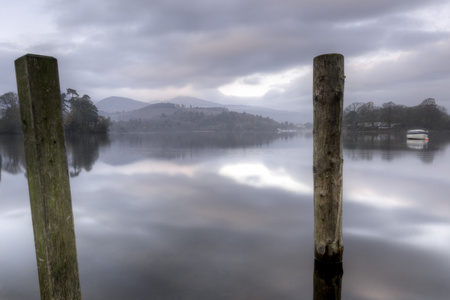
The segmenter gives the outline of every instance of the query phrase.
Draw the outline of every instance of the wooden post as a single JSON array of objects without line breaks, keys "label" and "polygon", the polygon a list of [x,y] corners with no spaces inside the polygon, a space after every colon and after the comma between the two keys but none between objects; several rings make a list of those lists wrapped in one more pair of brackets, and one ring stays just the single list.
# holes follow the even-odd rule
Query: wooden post
[{"label": "wooden post", "polygon": [[315,258],[325,262],[339,262],[343,260],[342,215],[342,172],[343,162],[341,133],[342,125],[343,97],[345,76],[344,75],[344,57],[339,54],[326,54],[314,58],[313,81],[313,103],[314,107],[313,144],[314,210],[314,232]]},{"label": "wooden post", "polygon": [[15,60],[16,75],[24,139],[26,166],[29,190],[40,290],[41,300],[54,299],[81,299],[81,293],[79,277],[71,198],[67,159],[65,146],[61,104],[61,97],[57,62],[56,58],[28,54]]}]

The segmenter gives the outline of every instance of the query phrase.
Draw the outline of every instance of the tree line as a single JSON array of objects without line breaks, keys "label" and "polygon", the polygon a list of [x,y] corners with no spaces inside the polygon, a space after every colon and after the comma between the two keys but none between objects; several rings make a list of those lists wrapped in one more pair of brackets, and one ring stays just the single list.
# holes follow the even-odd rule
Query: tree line
[{"label": "tree line", "polygon": [[291,123],[279,123],[267,117],[258,116],[246,113],[231,112],[227,110],[217,114],[206,114],[202,112],[187,110],[169,115],[165,114],[149,119],[143,119],[124,121],[117,121],[112,123],[111,131],[124,133],[129,132],[173,131],[185,132],[200,131],[244,132],[267,131],[277,131],[277,129],[291,129],[296,127]]},{"label": "tree line", "polygon": [[[76,90],[68,88],[65,93],[61,93],[61,101],[64,124],[65,131],[69,133],[107,133],[110,125],[110,120],[98,114],[98,110],[87,94],[80,97]],[[8,92],[0,96],[0,134],[20,134],[22,131],[18,95],[12,92]]]},{"label": "tree line", "polygon": [[383,106],[375,106],[373,102],[356,102],[349,105],[344,109],[343,118],[343,123],[346,128],[352,130],[388,129],[420,128],[424,128],[432,130],[450,130],[450,117],[445,107],[436,104],[435,98],[427,98],[418,105],[410,107],[408,106],[395,104],[394,102],[388,102],[381,105]]}]

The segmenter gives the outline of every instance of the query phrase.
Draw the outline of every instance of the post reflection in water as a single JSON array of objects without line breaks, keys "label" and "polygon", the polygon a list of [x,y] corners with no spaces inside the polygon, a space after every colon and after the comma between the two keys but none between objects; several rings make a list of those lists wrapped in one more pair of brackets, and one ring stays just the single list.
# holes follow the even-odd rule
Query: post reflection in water
[{"label": "post reflection in water", "polygon": [[343,266],[342,262],[338,263],[327,263],[314,259],[314,272],[313,283],[314,287],[313,298],[315,300],[340,300],[341,298],[342,281],[343,271]]}]

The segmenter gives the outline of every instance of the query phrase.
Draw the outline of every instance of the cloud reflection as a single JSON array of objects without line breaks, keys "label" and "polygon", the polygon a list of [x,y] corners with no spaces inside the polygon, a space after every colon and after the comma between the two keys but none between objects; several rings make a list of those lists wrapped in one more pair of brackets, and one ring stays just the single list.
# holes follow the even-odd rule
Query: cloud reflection
[{"label": "cloud reflection", "polygon": [[443,254],[446,256],[449,256],[448,250],[450,247],[450,225],[446,224],[439,223],[435,224],[421,224],[414,226],[417,232],[414,236],[409,236],[403,239],[398,240],[401,242],[404,242],[420,248],[424,248],[431,251]]},{"label": "cloud reflection", "polygon": [[276,170],[271,170],[261,163],[239,163],[241,164],[227,165],[222,167],[219,171],[220,175],[234,179],[237,182],[241,184],[259,188],[279,188],[288,191],[301,194],[308,194],[312,193],[312,187],[306,185],[297,181],[288,174],[285,169],[281,168]]},{"label": "cloud reflection", "polygon": [[356,187],[351,189],[347,194],[346,200],[355,202],[381,209],[389,209],[410,207],[412,204],[398,197],[390,195],[383,195],[378,191],[374,190],[369,187]]},{"label": "cloud reflection", "polygon": [[196,166],[188,165],[180,165],[172,162],[166,161],[152,160],[143,160],[135,162],[130,164],[119,166],[112,166],[106,165],[99,166],[96,170],[97,173],[102,174],[117,174],[128,175],[151,174],[156,173],[160,174],[173,175],[183,175],[189,177],[194,177],[197,170]]}]

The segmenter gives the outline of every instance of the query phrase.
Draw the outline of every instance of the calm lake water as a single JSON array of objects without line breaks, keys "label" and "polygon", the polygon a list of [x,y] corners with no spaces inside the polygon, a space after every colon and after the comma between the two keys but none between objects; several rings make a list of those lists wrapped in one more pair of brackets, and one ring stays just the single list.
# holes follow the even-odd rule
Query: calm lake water
[{"label": "calm lake water", "polygon": [[[247,300],[314,299],[312,133],[302,133],[289,135],[227,134],[196,133],[190,134],[111,136],[107,138],[80,136],[67,140],[79,265],[83,299],[207,299],[243,299]],[[342,299],[398,299],[450,299],[450,175],[450,136],[431,132],[429,143],[407,142],[404,134],[344,135],[344,211],[343,215],[344,251],[342,286]],[[0,136],[1,171],[0,196],[0,299],[40,299],[22,142],[20,137]]]}]

